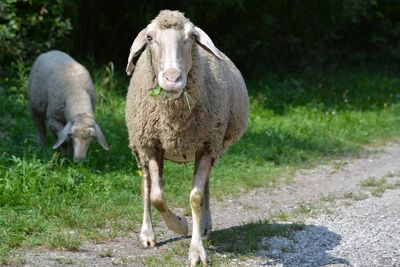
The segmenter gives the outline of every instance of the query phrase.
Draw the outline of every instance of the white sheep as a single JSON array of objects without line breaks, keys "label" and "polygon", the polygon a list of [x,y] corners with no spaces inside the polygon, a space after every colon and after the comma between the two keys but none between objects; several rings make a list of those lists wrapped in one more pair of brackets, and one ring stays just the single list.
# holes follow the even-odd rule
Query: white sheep
[{"label": "white sheep", "polygon": [[[207,255],[202,243],[201,235],[210,233],[212,225],[209,203],[209,175],[215,162],[229,146],[240,138],[247,126],[249,100],[245,84],[239,71],[227,56],[218,50],[205,32],[191,23],[181,12],[164,10],[144,29],[140,32],[133,42],[128,59],[127,71],[128,75],[133,72],[128,91],[125,112],[130,143],[130,147],[138,160],[143,172],[142,193],[144,204],[144,214],[140,237],[144,247],[152,247],[157,243],[151,220],[150,202],[156,207],[163,217],[169,229],[185,236],[188,232],[186,219],[176,215],[167,208],[162,187],[163,161],[165,159],[177,162],[195,161],[195,171],[190,195],[193,223],[192,235],[189,256],[190,265],[195,265],[200,260],[205,266],[207,262]],[[159,86],[164,90],[160,96],[154,96],[154,89]],[[135,69],[133,59],[141,53]]]},{"label": "white sheep", "polygon": [[27,93],[32,117],[37,129],[39,140],[42,145],[46,145],[47,141],[45,122],[46,118],[50,129],[58,138],[52,149],[57,148],[69,139],[72,139],[74,151],[74,159],[79,160],[85,159],[88,148],[93,137],[96,137],[100,145],[106,150],[108,150],[108,146],[105,140],[104,135],[95,121],[94,114],[96,95],[92,80],[89,73],[84,66],[80,64],[64,52],[54,50],[40,55],[35,61],[30,72]]}]

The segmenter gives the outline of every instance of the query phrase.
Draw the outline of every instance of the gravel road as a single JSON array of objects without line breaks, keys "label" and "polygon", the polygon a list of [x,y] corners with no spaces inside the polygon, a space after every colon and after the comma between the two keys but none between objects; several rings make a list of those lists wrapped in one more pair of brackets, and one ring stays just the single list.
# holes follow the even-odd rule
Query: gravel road
[{"label": "gravel road", "polygon": [[[342,158],[314,168],[300,171],[294,176],[292,183],[271,189],[258,189],[237,197],[228,198],[221,202],[211,200],[214,229],[217,231],[255,221],[269,219],[283,213],[294,214],[303,206],[310,203],[314,205],[315,211],[299,215],[305,226],[304,230],[296,232],[289,238],[281,236],[262,238],[263,247],[269,248],[258,251],[256,257],[235,259],[231,265],[240,266],[400,266],[400,181],[400,142],[393,142],[379,148],[367,148],[363,156],[355,158]],[[156,226],[156,231],[165,233],[158,239],[163,244],[156,249],[146,250],[141,248],[136,233],[104,244],[86,244],[80,252],[48,251],[43,248],[21,253],[26,259],[26,266],[65,266],[69,265],[98,266],[118,265],[119,260],[160,254],[173,243],[174,236],[168,231],[162,222]],[[371,177],[378,179],[385,178],[387,189],[378,194],[371,194],[373,188],[360,186],[361,182]],[[112,257],[100,257],[99,252],[109,249],[113,252]]]},{"label": "gravel road", "polygon": [[400,190],[388,190],[381,198],[374,197],[360,201],[351,206],[339,207],[334,214],[328,215],[324,214],[305,220],[306,227],[304,231],[297,232],[293,238],[277,237],[262,240],[273,249],[259,252],[260,260],[254,265],[297,266],[400,266]]}]

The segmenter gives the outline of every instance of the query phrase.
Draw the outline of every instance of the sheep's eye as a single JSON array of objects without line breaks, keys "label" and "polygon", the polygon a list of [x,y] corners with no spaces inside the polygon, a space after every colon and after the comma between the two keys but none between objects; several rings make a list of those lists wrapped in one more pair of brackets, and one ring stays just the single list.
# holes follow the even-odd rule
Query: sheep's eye
[{"label": "sheep's eye", "polygon": [[190,38],[194,40],[196,39],[196,34],[192,32],[191,34],[190,32]]},{"label": "sheep's eye", "polygon": [[152,36],[148,35],[146,37],[148,42],[152,41],[153,40]]}]

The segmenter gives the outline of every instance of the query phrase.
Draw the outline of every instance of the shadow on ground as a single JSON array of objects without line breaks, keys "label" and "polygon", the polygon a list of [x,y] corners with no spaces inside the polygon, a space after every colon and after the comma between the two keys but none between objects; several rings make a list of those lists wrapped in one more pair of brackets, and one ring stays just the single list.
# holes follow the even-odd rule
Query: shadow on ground
[{"label": "shadow on ground", "polygon": [[229,228],[212,232],[209,237],[209,250],[216,252],[220,254],[230,255],[235,258],[246,256],[257,259],[257,264],[265,266],[271,265],[294,266],[323,266],[329,264],[336,264],[351,265],[348,261],[344,259],[334,257],[328,253],[340,244],[341,236],[333,232],[322,226],[297,224],[287,224],[263,222],[257,222]]}]

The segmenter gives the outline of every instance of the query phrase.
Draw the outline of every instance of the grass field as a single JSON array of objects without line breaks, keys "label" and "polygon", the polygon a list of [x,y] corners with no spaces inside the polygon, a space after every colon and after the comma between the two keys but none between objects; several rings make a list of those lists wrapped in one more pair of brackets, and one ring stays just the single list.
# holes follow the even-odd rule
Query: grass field
[{"label": "grass field", "polygon": [[[115,77],[110,65],[92,71],[98,92],[97,121],[102,129],[111,148],[109,152],[105,152],[95,141],[90,148],[87,161],[80,163],[72,162],[69,157],[49,148],[43,149],[37,143],[36,133],[31,120],[24,91],[26,86],[27,71],[21,71],[18,77],[6,79],[0,94],[0,265],[12,261],[13,250],[23,247],[42,246],[59,249],[77,250],[86,239],[101,242],[136,229],[141,221],[142,205],[140,197],[140,176],[128,146],[127,133],[124,120],[124,108],[128,77]],[[359,152],[364,144],[379,142],[400,136],[400,75],[382,71],[377,72],[353,70],[332,70],[324,73],[295,75],[267,75],[264,79],[249,81],[248,86],[251,97],[251,111],[248,130],[240,142],[233,146],[218,163],[212,174],[211,183],[211,194],[217,198],[227,194],[234,194],[259,186],[271,186],[289,177],[293,171],[328,158]],[[193,166],[168,163],[165,170],[165,190],[169,204],[189,210],[188,196],[190,191]],[[49,142],[55,142],[54,136]]]}]

